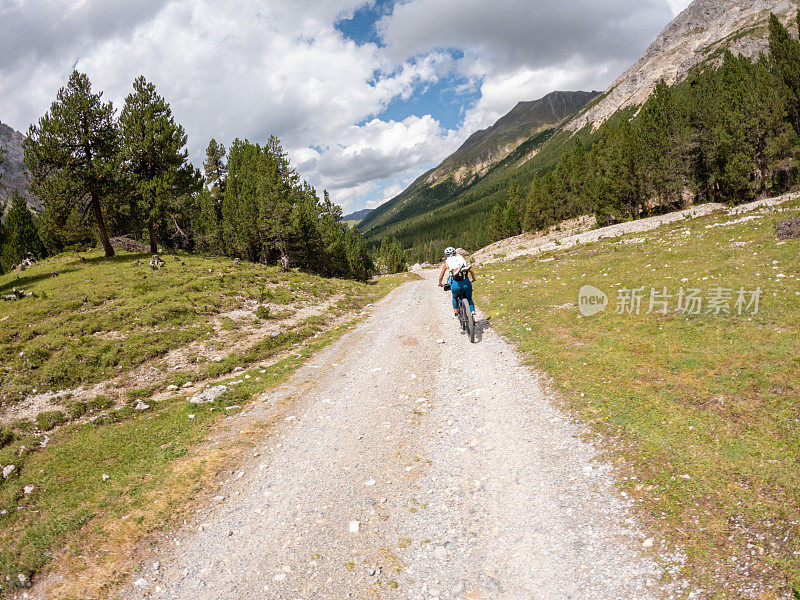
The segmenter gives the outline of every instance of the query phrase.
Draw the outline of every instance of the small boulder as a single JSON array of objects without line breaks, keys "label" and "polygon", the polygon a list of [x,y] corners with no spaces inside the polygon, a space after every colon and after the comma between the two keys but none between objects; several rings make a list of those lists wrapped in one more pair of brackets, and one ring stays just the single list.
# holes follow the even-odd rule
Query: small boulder
[{"label": "small boulder", "polygon": [[102,481],[105,481],[103,482],[110,480],[111,477],[107,474],[103,473],[105,474],[102,474]]},{"label": "small boulder", "polygon": [[166,263],[156,254],[154,254],[151,259],[150,264],[150,269],[155,270],[162,268]]},{"label": "small boulder", "polygon": [[168,392],[173,392],[178,390],[179,388],[177,385],[173,384],[169,385],[166,389]]},{"label": "small boulder", "polygon": [[190,399],[190,403],[199,404],[212,402],[228,390],[228,387],[224,385],[217,385],[202,391],[196,394]]},{"label": "small boulder", "polygon": [[34,491],[35,487],[33,484],[31,484],[24,486],[23,491],[24,495],[29,495]]},{"label": "small boulder", "polygon": [[13,473],[16,468],[16,466],[12,464],[11,465],[7,465],[3,467],[2,471],[2,475],[4,479],[6,479]]},{"label": "small boulder", "polygon": [[358,533],[360,530],[360,522],[358,521],[351,521],[349,524],[349,531],[352,533]]},{"label": "small boulder", "polygon": [[146,403],[141,400],[139,400],[136,405],[135,404],[134,410],[139,411],[143,411],[147,410],[151,408],[149,404]]}]

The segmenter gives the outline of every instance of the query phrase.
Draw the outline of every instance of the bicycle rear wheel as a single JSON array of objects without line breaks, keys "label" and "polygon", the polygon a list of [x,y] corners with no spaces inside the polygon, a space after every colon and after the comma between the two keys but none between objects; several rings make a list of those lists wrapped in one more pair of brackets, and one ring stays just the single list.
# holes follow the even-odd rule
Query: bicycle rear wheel
[{"label": "bicycle rear wheel", "polygon": [[461,309],[465,316],[465,328],[468,334],[470,342],[473,343],[475,342],[475,324],[473,315],[467,299],[463,298],[461,301]]}]

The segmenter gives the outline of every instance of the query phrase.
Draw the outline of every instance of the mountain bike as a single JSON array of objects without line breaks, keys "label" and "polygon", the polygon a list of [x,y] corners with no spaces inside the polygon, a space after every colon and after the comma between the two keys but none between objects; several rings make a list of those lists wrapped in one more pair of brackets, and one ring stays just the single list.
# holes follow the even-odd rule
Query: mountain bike
[{"label": "mountain bike", "polygon": [[[475,343],[475,335],[476,327],[473,315],[468,301],[463,291],[459,290],[457,298],[458,317],[462,330],[467,333],[471,343]],[[450,291],[451,287],[450,282],[443,286],[446,291]]]}]

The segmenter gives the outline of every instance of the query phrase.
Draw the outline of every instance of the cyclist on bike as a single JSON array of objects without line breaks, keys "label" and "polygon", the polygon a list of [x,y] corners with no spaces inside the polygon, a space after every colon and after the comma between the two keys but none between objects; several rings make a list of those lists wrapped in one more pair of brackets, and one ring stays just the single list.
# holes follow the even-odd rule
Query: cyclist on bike
[{"label": "cyclist on bike", "polygon": [[458,317],[458,298],[459,292],[463,292],[468,301],[473,317],[475,313],[475,307],[472,298],[472,284],[475,280],[475,276],[473,270],[467,263],[464,257],[456,252],[456,248],[448,247],[445,250],[445,262],[442,266],[440,273],[438,285],[444,287],[443,280],[446,271],[448,272],[450,288],[452,293],[452,303],[454,311],[454,315]]}]

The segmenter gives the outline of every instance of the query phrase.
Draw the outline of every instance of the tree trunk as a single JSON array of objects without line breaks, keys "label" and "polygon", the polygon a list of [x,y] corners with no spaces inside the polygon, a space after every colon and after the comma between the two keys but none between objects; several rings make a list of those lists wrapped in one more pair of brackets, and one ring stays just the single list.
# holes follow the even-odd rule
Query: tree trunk
[{"label": "tree trunk", "polygon": [[96,191],[92,190],[91,193],[91,202],[96,222],[99,230],[100,240],[105,252],[105,257],[113,257],[115,253],[114,249],[109,240],[106,230],[102,213],[99,196]]},{"label": "tree trunk", "polygon": [[158,248],[156,238],[155,225],[152,219],[148,221],[148,226],[150,241],[150,246],[151,254],[156,255],[158,252]]}]

